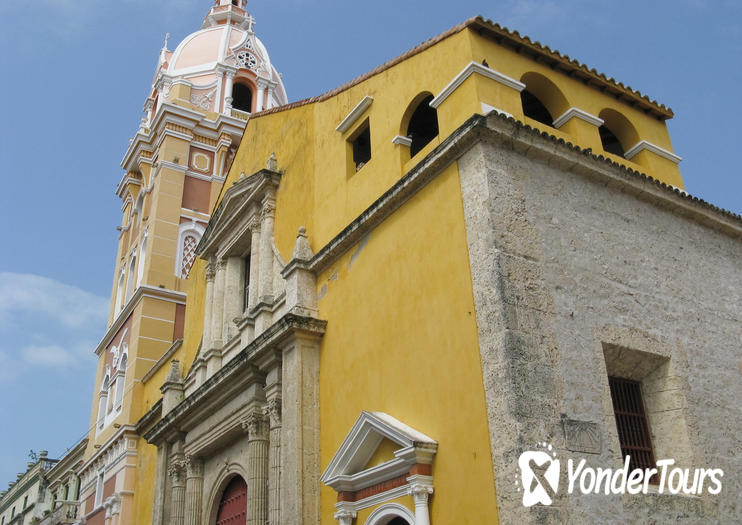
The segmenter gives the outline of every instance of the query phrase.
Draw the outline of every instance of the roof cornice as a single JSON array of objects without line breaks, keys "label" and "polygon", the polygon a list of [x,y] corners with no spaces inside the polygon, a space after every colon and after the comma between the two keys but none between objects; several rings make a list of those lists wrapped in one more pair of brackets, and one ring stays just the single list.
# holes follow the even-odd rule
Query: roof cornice
[{"label": "roof cornice", "polygon": [[634,170],[602,155],[595,155],[591,149],[583,149],[562,139],[516,120],[512,117],[492,112],[487,116],[475,115],[471,117],[445,139],[378,199],[316,253],[308,265],[315,274],[326,269],[442,171],[479,141],[488,139],[507,143],[509,148],[522,150],[535,158],[551,158],[558,165],[561,160],[572,172],[586,173],[600,178],[625,192],[640,196],[645,200],[678,212],[685,216],[736,237],[742,237],[742,216],[720,208],[643,173]]},{"label": "roof cornice", "polygon": [[145,285],[140,285],[129,300],[116,317],[95,349],[95,354],[99,356],[105,348],[115,336],[120,328],[124,325],[129,316],[144,297],[148,297],[167,300],[181,304],[185,304],[186,296],[184,292]]}]

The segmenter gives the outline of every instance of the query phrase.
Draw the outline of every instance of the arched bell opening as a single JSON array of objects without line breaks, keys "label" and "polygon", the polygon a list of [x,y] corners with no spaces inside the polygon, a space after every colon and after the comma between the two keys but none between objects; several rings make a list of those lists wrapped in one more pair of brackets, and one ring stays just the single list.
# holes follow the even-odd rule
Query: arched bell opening
[{"label": "arched bell opening", "polygon": [[242,83],[235,83],[233,87],[232,96],[233,97],[232,106],[235,109],[246,112],[252,112],[252,103],[253,95],[250,87]]}]

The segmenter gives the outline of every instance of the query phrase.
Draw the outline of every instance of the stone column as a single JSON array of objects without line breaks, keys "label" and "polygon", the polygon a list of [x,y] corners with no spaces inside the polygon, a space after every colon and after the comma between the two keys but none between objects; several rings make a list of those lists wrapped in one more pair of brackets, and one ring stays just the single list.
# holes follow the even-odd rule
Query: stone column
[{"label": "stone column", "polygon": [[214,285],[216,269],[215,261],[209,261],[206,267],[206,289],[205,306],[202,347],[204,351],[210,349],[213,345],[213,336],[211,328],[212,322],[212,316],[214,292]]},{"label": "stone column", "polygon": [[428,476],[415,475],[407,478],[410,485],[410,492],[413,498],[415,509],[415,525],[430,525],[428,502],[429,495],[433,493],[432,478]]},{"label": "stone column", "polygon": [[203,463],[201,459],[194,456],[188,455],[185,459],[187,473],[186,478],[186,504],[185,525],[201,525],[203,482]]},{"label": "stone column", "polygon": [[181,456],[171,459],[168,470],[171,480],[171,502],[170,525],[184,525],[185,507],[185,459]]},{"label": "stone column", "polygon": [[248,305],[246,305],[246,311],[252,308],[258,301],[258,295],[260,267],[259,257],[261,233],[259,221],[256,217],[250,220],[249,228],[251,233],[250,267],[249,282]]},{"label": "stone column", "polygon": [[238,257],[229,257],[226,261],[225,294],[224,295],[224,311],[222,325],[222,339],[225,344],[236,334],[236,327],[233,321],[236,317],[241,317],[244,285],[244,272],[242,266],[242,260]]},{"label": "stone column", "polygon": [[272,525],[276,525],[280,523],[280,489],[281,467],[281,409],[280,382],[277,391],[273,396],[269,395],[266,407],[266,413],[269,418],[269,462],[268,485],[268,522]]},{"label": "stone column", "polygon": [[257,79],[257,95],[256,112],[263,110],[264,101],[265,89],[267,85],[265,81],[261,79]]},{"label": "stone column", "polygon": [[225,95],[225,102],[224,109],[226,113],[231,115],[231,112],[233,100],[233,87],[234,71],[228,70],[225,73],[225,78],[226,78],[224,91]]},{"label": "stone column", "polygon": [[268,447],[267,422],[263,410],[259,408],[255,408],[243,423],[243,427],[248,431],[248,481],[247,506],[248,510],[247,525],[264,525],[268,517]]},{"label": "stone column", "polygon": [[224,310],[225,281],[226,273],[226,263],[222,258],[216,262],[216,271],[213,296],[212,309],[212,320],[211,327],[213,338],[212,348],[221,348],[223,344],[222,337],[222,326]]},{"label": "stone column", "polygon": [[272,245],[275,209],[275,200],[273,195],[266,195],[262,203],[261,218],[261,229],[259,253],[259,262],[260,266],[259,279],[259,300],[262,301],[272,302],[273,286],[273,260],[274,258]]},{"label": "stone column", "polygon": [[319,484],[316,476],[320,472],[319,455],[319,388],[317,379],[319,375],[319,338],[294,332],[294,337],[282,350],[282,401],[281,462],[281,520],[285,523],[316,523],[320,522],[319,497]]},{"label": "stone column", "polygon": [[357,513],[352,511],[346,510],[340,510],[334,514],[334,518],[339,522],[339,525],[352,525],[354,520],[356,517]]}]

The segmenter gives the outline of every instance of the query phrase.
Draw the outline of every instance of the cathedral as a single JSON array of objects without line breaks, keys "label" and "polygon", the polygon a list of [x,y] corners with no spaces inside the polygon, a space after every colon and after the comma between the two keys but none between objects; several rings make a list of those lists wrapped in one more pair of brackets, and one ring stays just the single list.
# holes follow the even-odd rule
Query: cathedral
[{"label": "cathedral", "polygon": [[[742,518],[739,481],[742,418],[734,400],[742,399],[742,266],[742,218],[687,194],[666,125],[673,110],[594,69],[481,17],[470,19],[334,90],[292,104],[243,0],[216,0],[200,28],[171,50],[162,48],[139,128],[122,159],[124,174],[117,188],[123,209],[107,330],[96,349],[98,364],[89,435],[69,468],[77,478],[77,508],[67,522],[44,516],[41,523],[217,525],[227,524],[420,525],[521,523],[732,522]],[[600,472],[644,473],[643,490],[614,492]],[[7,517],[0,499],[2,525],[27,522]]]}]

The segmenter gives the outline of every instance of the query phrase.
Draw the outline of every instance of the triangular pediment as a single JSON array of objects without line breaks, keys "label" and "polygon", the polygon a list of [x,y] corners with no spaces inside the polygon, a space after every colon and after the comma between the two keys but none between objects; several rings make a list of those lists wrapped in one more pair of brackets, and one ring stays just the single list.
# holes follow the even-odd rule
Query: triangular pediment
[{"label": "triangular pediment", "polygon": [[[338,491],[356,491],[370,485],[408,473],[411,467],[416,464],[430,464],[437,449],[437,441],[385,413],[364,411],[351,429],[321,477],[321,481]],[[391,456],[387,460],[384,455]]]},{"label": "triangular pediment", "polygon": [[241,235],[251,219],[258,219],[263,205],[263,201],[267,195],[274,195],[280,182],[281,174],[267,169],[263,169],[248,177],[241,178],[225,191],[222,200],[213,214],[195,252],[202,258],[212,255]]}]

